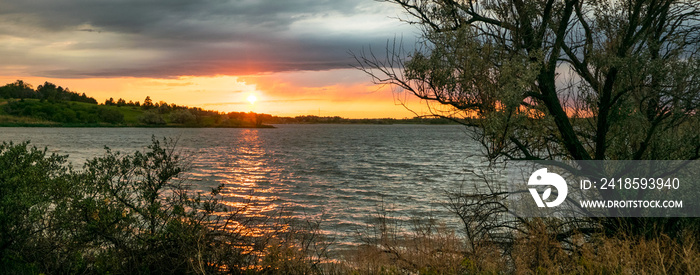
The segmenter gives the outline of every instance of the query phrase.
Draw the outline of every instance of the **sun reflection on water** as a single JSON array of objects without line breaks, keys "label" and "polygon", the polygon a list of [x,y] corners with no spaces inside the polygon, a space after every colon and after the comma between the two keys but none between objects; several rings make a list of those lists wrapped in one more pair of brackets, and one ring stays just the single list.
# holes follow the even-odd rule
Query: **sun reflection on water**
[{"label": "sun reflection on water", "polygon": [[238,226],[245,227],[249,234],[256,236],[260,236],[274,229],[264,224],[266,219],[275,215],[280,206],[275,201],[279,199],[273,192],[272,188],[260,186],[260,182],[269,181],[268,175],[272,172],[272,166],[268,164],[269,158],[265,157],[267,153],[259,136],[259,131],[255,129],[245,129],[230,138],[235,139],[235,146],[223,149],[230,151],[226,154],[228,159],[226,167],[222,176],[225,177],[220,194],[224,198],[222,203],[241,212],[237,214],[257,221],[250,224],[239,224]]},{"label": "sun reflection on water", "polygon": [[[235,213],[240,222],[230,223],[230,229],[248,236],[261,236],[279,231],[283,223],[310,220],[322,220],[320,233],[333,239],[341,245],[357,244],[356,233],[372,222],[371,216],[385,200],[395,205],[391,209],[395,219],[405,221],[414,216],[447,215],[440,205],[444,190],[454,189],[465,181],[460,169],[463,164],[463,152],[469,150],[456,146],[434,149],[431,144],[449,144],[463,134],[454,127],[402,126],[372,126],[294,125],[268,129],[164,129],[156,135],[170,135],[182,133],[179,144],[188,152],[189,167],[185,176],[196,192],[207,192],[219,186],[220,202],[228,207],[231,213],[220,213],[222,217]],[[127,137],[137,134],[137,130],[126,129],[122,136]],[[124,146],[138,144],[125,138]]]}]

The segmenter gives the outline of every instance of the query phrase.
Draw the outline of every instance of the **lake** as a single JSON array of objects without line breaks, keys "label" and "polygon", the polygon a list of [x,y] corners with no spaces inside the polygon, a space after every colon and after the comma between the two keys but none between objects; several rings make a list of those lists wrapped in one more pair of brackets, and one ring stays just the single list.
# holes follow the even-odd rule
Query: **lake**
[{"label": "lake", "polygon": [[0,140],[18,142],[31,139],[31,144],[38,147],[47,146],[49,151],[69,155],[69,161],[80,168],[85,160],[103,154],[105,146],[127,153],[143,149],[150,144],[152,135],[160,139],[164,137],[176,139],[178,147],[191,163],[187,175],[197,189],[206,190],[224,184],[222,194],[227,204],[237,207],[247,202],[250,206],[244,215],[257,216],[277,216],[283,211],[296,218],[322,219],[321,227],[324,233],[341,244],[353,244],[356,232],[363,229],[381,206],[389,209],[395,218],[406,220],[415,217],[438,217],[455,226],[458,222],[444,208],[445,192],[456,190],[469,181],[470,174],[465,169],[486,165],[475,157],[481,150],[463,126],[449,125],[278,125],[273,129],[165,128],[0,128]]}]

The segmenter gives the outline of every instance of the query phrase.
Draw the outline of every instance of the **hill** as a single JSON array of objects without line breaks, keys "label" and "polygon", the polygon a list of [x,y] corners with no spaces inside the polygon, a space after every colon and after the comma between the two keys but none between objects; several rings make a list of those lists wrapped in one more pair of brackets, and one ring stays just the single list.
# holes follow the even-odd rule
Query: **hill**
[{"label": "hill", "polygon": [[84,94],[79,94],[52,83],[46,82],[35,89],[21,80],[17,81],[0,87],[0,126],[56,126],[139,127],[271,127],[262,123],[265,119],[274,120],[271,115],[263,114],[236,112],[225,113],[193,107],[181,106],[164,102],[153,103],[150,97],[146,97],[143,104],[120,99],[115,102],[113,97],[99,105],[95,99]]}]

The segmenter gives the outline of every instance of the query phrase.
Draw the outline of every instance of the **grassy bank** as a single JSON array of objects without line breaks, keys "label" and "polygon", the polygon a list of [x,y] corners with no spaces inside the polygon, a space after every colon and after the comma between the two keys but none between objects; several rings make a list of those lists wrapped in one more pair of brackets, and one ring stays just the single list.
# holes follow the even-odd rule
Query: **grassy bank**
[{"label": "grassy bank", "polygon": [[252,113],[222,113],[174,105],[154,105],[150,107],[121,105],[103,105],[85,102],[65,101],[53,101],[29,98],[31,99],[0,99],[0,126],[7,127],[198,127],[255,128],[271,128],[272,126],[263,124],[263,116]]}]

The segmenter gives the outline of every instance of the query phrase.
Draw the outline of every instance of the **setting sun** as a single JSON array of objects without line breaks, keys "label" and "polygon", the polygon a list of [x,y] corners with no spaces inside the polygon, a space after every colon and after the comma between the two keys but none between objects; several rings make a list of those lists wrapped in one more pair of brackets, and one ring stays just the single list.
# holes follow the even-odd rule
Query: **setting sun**
[{"label": "setting sun", "polygon": [[253,104],[257,101],[257,97],[254,95],[252,94],[248,96],[247,99],[251,104]]}]

